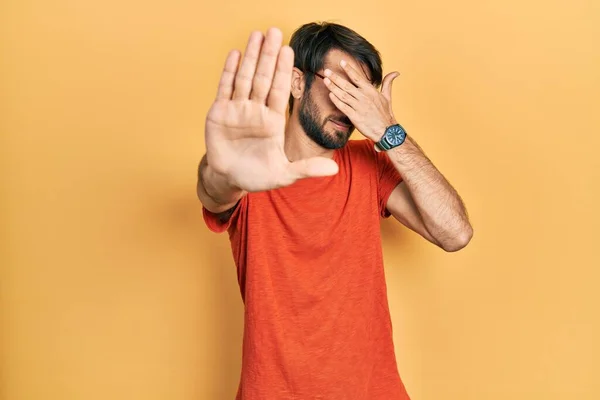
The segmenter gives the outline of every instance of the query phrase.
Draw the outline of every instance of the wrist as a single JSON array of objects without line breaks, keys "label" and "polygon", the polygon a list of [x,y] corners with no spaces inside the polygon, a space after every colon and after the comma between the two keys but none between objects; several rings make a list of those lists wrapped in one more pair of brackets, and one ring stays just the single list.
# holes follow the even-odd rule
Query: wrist
[{"label": "wrist", "polygon": [[411,140],[407,134],[404,141],[401,145],[395,147],[388,151],[389,152],[393,152],[397,154],[405,154],[414,153],[417,149]]},{"label": "wrist", "polygon": [[246,192],[237,186],[225,175],[218,172],[209,166],[205,156],[201,163],[198,179],[199,183],[204,190],[204,192],[214,204],[221,206],[230,204],[238,201]]},{"label": "wrist", "polygon": [[374,142],[376,143],[380,141],[383,137],[388,127],[389,127],[398,123],[392,115],[391,117],[387,119],[380,124],[378,128],[376,128],[373,135],[372,136]]}]

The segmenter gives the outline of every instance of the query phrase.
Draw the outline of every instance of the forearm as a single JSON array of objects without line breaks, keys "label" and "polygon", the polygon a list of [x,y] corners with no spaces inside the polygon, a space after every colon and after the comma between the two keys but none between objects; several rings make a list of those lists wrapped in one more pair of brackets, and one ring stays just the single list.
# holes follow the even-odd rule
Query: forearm
[{"label": "forearm", "polygon": [[388,156],[402,177],[421,216],[427,230],[443,248],[450,250],[462,248],[468,243],[472,235],[472,228],[469,222],[467,212],[462,200],[456,191],[426,156],[415,141],[408,136],[405,143],[387,152]]},{"label": "forearm", "polygon": [[206,209],[214,213],[220,213],[230,210],[246,193],[246,192],[230,184],[225,176],[217,173],[211,169],[207,162],[206,154],[201,161],[198,170],[197,193],[199,199]]}]

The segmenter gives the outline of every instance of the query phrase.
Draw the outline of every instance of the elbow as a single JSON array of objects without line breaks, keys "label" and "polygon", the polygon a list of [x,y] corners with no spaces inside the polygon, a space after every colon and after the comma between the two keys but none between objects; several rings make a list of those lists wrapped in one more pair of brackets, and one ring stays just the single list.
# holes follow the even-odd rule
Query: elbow
[{"label": "elbow", "polygon": [[447,252],[456,252],[462,249],[468,245],[471,240],[473,236],[473,229],[471,225],[469,225],[453,236],[453,239],[442,244],[442,249]]}]

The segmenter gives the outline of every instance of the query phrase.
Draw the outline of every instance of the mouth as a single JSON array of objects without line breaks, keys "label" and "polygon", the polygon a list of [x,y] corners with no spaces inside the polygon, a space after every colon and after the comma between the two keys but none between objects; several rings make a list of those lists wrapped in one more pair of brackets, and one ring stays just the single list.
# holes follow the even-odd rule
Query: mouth
[{"label": "mouth", "polygon": [[346,132],[350,130],[351,126],[352,125],[336,120],[330,119],[329,121],[335,126],[337,130],[343,131]]}]

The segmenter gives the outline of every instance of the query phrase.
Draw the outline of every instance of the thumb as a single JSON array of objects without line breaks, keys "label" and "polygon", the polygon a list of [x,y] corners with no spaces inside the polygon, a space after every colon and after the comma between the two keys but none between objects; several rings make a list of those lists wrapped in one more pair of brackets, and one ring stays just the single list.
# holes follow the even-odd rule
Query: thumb
[{"label": "thumb", "polygon": [[400,73],[396,71],[388,74],[384,77],[382,85],[381,92],[387,100],[391,103],[392,85],[393,81],[400,75]]},{"label": "thumb", "polygon": [[312,177],[321,177],[334,175],[338,173],[339,168],[336,162],[331,159],[323,157],[312,157],[314,158],[304,159],[293,162],[289,165],[289,170],[294,180]]}]

